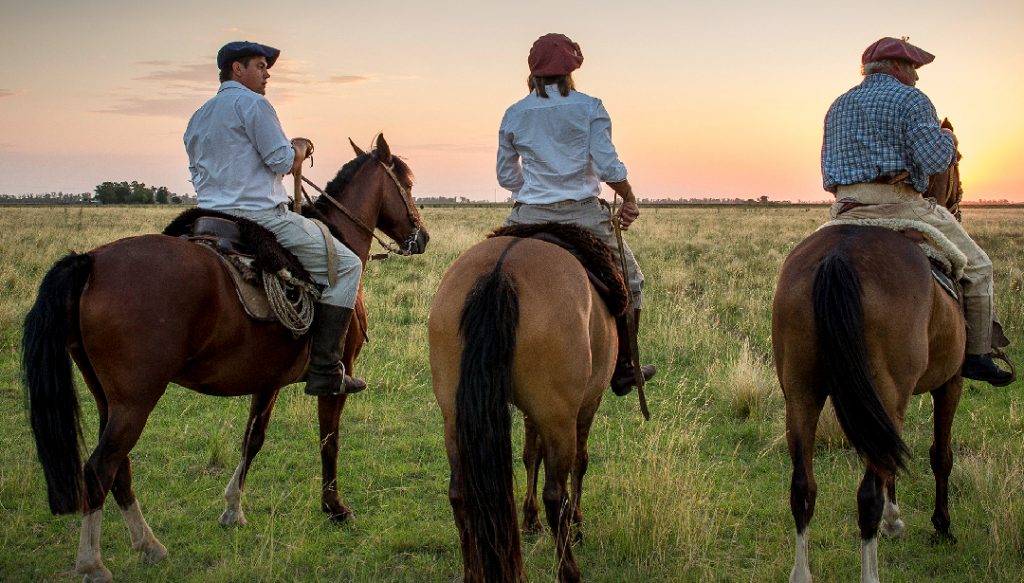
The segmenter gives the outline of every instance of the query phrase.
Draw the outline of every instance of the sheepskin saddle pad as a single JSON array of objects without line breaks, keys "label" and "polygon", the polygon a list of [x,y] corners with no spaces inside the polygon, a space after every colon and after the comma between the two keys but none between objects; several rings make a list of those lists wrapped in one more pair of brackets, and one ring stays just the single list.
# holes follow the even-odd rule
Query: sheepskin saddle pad
[{"label": "sheepskin saddle pad", "polygon": [[487,238],[506,236],[537,239],[554,244],[567,250],[581,263],[588,277],[614,316],[621,316],[628,307],[628,294],[626,286],[610,248],[594,235],[576,225],[560,223],[541,223],[537,224],[523,224],[499,227],[489,234]]}]

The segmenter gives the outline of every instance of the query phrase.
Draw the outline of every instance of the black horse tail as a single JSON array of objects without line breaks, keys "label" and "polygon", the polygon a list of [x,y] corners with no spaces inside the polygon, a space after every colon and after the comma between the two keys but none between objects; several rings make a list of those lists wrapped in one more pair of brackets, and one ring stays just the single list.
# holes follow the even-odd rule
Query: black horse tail
[{"label": "black horse tail", "polygon": [[524,579],[517,511],[513,489],[513,456],[511,442],[512,369],[519,316],[519,302],[515,281],[509,273],[502,271],[500,259],[496,267],[478,278],[468,296],[461,314],[460,329],[464,341],[456,399],[456,426],[468,535],[474,539],[483,581],[490,583],[514,583]]},{"label": "black horse tail", "polygon": [[82,508],[84,486],[81,453],[82,436],[79,404],[73,378],[72,362],[66,347],[70,337],[78,335],[77,322],[79,298],[89,276],[93,261],[91,256],[71,253],[56,263],[44,277],[35,303],[25,318],[22,345],[22,371],[29,409],[29,415],[39,458],[45,475],[50,511],[55,514],[78,513]]},{"label": "black horse tail", "polygon": [[859,454],[867,458],[876,467],[892,473],[906,468],[905,461],[910,452],[883,405],[873,378],[865,340],[861,285],[851,258],[837,249],[821,261],[814,278],[813,291],[816,331],[824,379],[839,421],[845,433]]}]

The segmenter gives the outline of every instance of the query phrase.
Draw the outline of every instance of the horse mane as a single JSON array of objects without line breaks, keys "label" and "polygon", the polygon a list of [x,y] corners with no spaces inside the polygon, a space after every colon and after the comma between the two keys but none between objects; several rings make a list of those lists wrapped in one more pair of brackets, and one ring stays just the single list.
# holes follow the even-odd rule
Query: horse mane
[{"label": "horse mane", "polygon": [[[362,154],[344,164],[335,177],[325,187],[325,192],[336,199],[348,186],[356,174],[370,158],[376,159],[376,149],[370,152]],[[395,174],[399,181],[405,184],[410,184],[415,180],[411,170],[404,160],[397,156],[392,156]],[[326,198],[321,196],[314,201],[314,207],[323,214],[331,208],[331,204]]]}]

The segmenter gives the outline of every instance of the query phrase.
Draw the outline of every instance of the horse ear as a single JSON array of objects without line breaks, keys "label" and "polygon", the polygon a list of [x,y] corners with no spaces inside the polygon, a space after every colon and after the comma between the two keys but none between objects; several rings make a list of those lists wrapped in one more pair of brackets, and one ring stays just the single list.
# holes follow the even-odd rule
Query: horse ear
[{"label": "horse ear", "polygon": [[392,155],[389,146],[385,140],[382,133],[378,135],[376,142],[376,147],[378,159],[384,164],[390,166],[392,162]]},{"label": "horse ear", "polygon": [[365,154],[365,152],[358,147],[350,137],[349,139],[350,143],[357,156],[361,156]]}]

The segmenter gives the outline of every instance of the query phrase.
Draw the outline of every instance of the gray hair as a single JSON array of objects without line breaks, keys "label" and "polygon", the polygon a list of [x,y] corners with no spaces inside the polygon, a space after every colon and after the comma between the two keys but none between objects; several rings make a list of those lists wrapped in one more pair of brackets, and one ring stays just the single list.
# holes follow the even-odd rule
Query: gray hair
[{"label": "gray hair", "polygon": [[913,68],[913,64],[901,59],[881,59],[883,60],[873,61],[862,65],[861,70],[861,74],[865,76],[878,73],[884,73],[890,70],[894,70],[899,71],[909,67]]}]

